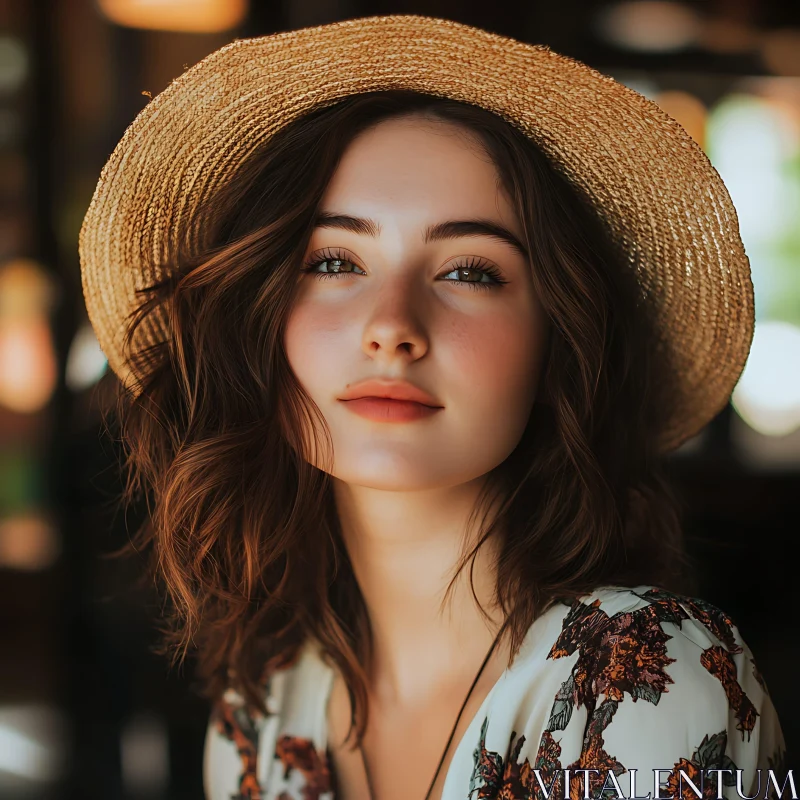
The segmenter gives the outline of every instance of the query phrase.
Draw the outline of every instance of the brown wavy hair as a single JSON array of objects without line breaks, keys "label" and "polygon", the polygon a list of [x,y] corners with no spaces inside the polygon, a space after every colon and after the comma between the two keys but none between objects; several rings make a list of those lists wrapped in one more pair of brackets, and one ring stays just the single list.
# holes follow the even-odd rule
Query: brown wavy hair
[{"label": "brown wavy hair", "polygon": [[[678,505],[656,445],[663,410],[658,400],[657,379],[662,368],[634,276],[591,206],[525,135],[497,116],[474,106],[412,92],[390,91],[352,96],[295,120],[257,148],[204,215],[212,246],[168,265],[171,277],[142,291],[142,301],[129,323],[126,346],[141,392],[119,392],[115,421],[124,447],[125,484],[122,502],[146,501],[145,521],[125,551],[148,549],[167,604],[161,652],[181,662],[192,647],[202,694],[216,701],[229,686],[239,690],[250,709],[264,712],[264,682],[274,670],[291,663],[308,636],[315,637],[345,677],[354,711],[352,729],[360,742],[367,720],[366,673],[361,665],[371,646],[368,615],[343,544],[328,473],[311,465],[302,454],[301,430],[322,415],[294,377],[281,344],[284,324],[292,305],[297,277],[324,191],[346,147],[360,133],[383,119],[413,113],[462,125],[480,137],[516,210],[531,258],[534,285],[551,324],[538,399],[517,449],[490,474],[474,511],[475,517],[489,497],[500,498],[497,514],[481,522],[478,543],[460,562],[459,571],[472,564],[477,549],[491,536],[500,536],[495,596],[504,614],[513,657],[532,622],[557,599],[578,597],[602,585],[652,584],[677,591],[690,589]],[[171,336],[156,345],[135,350],[134,331],[159,306],[169,315]]]}]

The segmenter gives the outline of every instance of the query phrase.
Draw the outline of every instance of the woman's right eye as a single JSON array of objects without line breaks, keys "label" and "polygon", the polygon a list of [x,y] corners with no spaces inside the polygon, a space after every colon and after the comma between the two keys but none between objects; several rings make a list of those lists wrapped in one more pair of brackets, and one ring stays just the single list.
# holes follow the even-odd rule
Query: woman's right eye
[{"label": "woman's right eye", "polygon": [[351,261],[340,259],[332,259],[316,262],[315,268],[320,266],[324,268],[322,272],[331,273],[353,272],[356,269],[360,269]]},{"label": "woman's right eye", "polygon": [[314,259],[306,263],[303,272],[312,274],[316,277],[322,278],[333,277],[343,274],[367,274],[351,260],[342,258],[332,258],[331,257]]}]

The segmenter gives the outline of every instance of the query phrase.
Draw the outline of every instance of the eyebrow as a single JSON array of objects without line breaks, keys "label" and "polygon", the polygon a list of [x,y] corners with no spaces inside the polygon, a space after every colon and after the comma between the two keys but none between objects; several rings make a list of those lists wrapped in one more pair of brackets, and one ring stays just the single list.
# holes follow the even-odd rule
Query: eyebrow
[{"label": "eyebrow", "polygon": [[[469,220],[451,220],[428,226],[425,230],[423,237],[425,243],[471,236],[481,236],[501,241],[513,247],[525,258],[529,257],[527,250],[517,237],[501,225],[482,219],[473,219]],[[315,227],[340,229],[376,238],[380,235],[381,226],[371,219],[330,212],[320,212],[315,221]]]}]

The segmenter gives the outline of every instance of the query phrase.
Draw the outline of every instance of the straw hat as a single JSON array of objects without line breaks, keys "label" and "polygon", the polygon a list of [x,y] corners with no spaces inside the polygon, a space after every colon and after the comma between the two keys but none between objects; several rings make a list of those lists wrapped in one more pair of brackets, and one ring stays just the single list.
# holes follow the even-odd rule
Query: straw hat
[{"label": "straw hat", "polygon": [[[80,233],[82,280],[88,314],[111,367],[123,381],[132,386],[122,347],[127,318],[137,303],[135,290],[163,277],[161,264],[169,264],[180,244],[192,254],[205,246],[201,212],[247,157],[279,129],[306,112],[349,95],[385,89],[416,90],[477,105],[499,115],[526,133],[597,209],[637,277],[654,319],[658,350],[669,365],[660,388],[670,404],[660,442],[666,452],[699,431],[726,404],[744,366],[752,338],[754,321],[753,288],[733,204],[721,179],[700,148],[679,125],[652,102],[610,78],[542,46],[533,46],[452,21],[409,15],[357,19],[258,38],[235,40],[182,74],[140,112],[105,165]],[[169,334],[164,313],[141,328],[135,349],[163,339]]]}]

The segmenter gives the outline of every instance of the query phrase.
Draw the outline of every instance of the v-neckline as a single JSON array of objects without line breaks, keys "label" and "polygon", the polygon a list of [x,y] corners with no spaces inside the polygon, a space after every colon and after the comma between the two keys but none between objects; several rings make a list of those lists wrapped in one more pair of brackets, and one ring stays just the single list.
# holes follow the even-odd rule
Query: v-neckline
[{"label": "v-neckline", "polygon": [[[473,727],[479,732],[483,723],[483,719],[488,716],[491,704],[501,687],[524,663],[529,651],[533,644],[533,634],[543,620],[548,617],[559,605],[557,600],[531,624],[523,639],[516,657],[510,666],[506,666],[490,688],[484,698],[455,744],[450,761],[444,775],[441,794],[430,800],[448,800],[448,786],[455,780],[454,765],[461,761],[462,752],[471,740],[479,742],[479,735],[473,736]],[[314,652],[325,668],[326,680],[321,683],[321,717],[318,723],[318,734],[321,750],[325,752],[332,777],[334,772],[333,760],[328,739],[328,715],[335,674],[335,669],[324,661],[317,645]],[[341,800],[335,790],[335,786],[332,796],[334,800]]]}]

